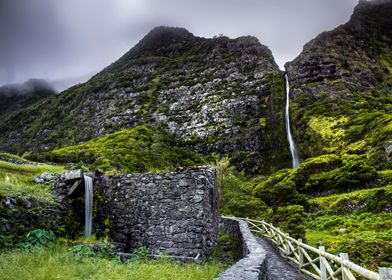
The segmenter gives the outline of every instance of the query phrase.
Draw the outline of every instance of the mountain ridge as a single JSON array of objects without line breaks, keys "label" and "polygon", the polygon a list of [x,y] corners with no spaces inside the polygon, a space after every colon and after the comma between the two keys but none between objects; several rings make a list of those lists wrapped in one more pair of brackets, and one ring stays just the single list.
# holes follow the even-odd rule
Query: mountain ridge
[{"label": "mountain ridge", "polygon": [[[234,39],[223,37],[208,39],[196,37],[183,29],[163,27],[155,28],[133,48],[118,60],[93,77],[86,83],[72,87],[53,99],[48,99],[6,119],[0,125],[2,131],[0,148],[10,151],[23,150],[41,151],[75,144],[126,128],[147,125],[164,130],[186,141],[188,147],[196,152],[230,154],[233,161],[239,168],[253,171],[265,169],[272,170],[288,164],[289,158],[283,123],[283,112],[279,112],[284,102],[284,85],[283,76],[273,58],[270,50],[264,46],[254,37],[247,36]],[[81,124],[85,124],[83,130],[77,129]],[[149,46],[159,44],[159,48]],[[163,37],[165,44],[160,44]]]}]

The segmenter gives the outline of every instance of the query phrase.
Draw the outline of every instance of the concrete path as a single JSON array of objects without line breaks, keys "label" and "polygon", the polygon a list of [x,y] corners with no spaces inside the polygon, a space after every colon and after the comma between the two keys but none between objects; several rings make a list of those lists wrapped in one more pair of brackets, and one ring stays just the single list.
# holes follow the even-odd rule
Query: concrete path
[{"label": "concrete path", "polygon": [[267,269],[269,278],[267,279],[272,280],[308,280],[309,278],[304,276],[300,276],[298,272],[298,267],[296,267],[281,256],[277,248],[269,241],[259,237],[255,237],[259,243],[267,253]]}]

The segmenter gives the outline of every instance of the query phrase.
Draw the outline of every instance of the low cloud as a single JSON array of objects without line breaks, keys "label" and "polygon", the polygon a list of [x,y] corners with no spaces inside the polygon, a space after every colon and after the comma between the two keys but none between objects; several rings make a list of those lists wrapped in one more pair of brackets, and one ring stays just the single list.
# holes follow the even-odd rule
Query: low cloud
[{"label": "low cloud", "polygon": [[272,50],[276,60],[280,66],[296,57],[305,43],[323,31],[331,29],[347,21],[357,0],[238,0],[113,0],[109,1],[103,0],[20,0],[16,1],[0,0],[0,84],[21,82],[31,78],[43,78],[67,86],[65,81],[82,81],[117,59],[134,45],[152,28],[159,25],[167,25],[184,27],[197,36],[207,37],[222,34],[232,37],[247,35],[255,36]]}]

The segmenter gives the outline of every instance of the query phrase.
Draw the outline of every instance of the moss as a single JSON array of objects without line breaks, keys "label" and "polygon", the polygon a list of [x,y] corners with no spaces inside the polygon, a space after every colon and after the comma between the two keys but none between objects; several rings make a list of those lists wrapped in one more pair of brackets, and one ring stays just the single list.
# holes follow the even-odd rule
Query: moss
[{"label": "moss", "polygon": [[[386,109],[392,104],[391,95],[384,93],[385,89],[385,85],[381,85],[373,92],[358,93],[353,92],[350,99],[340,99],[339,102],[329,99],[316,100],[306,94],[302,94],[297,98],[292,101],[293,130],[297,140],[297,144],[304,157],[310,157],[319,155],[325,153],[333,152],[342,154],[347,152],[352,153],[364,154],[373,153],[382,151],[385,144],[390,138],[392,134],[390,127],[391,115]],[[378,168],[390,168],[385,156],[378,161],[371,161],[371,163],[377,165]],[[364,144],[358,149],[352,149],[358,143]],[[338,121],[343,117],[343,122]]]},{"label": "moss", "polygon": [[348,118],[346,116],[342,116],[338,118],[330,117],[318,117],[312,116],[309,122],[309,126],[315,133],[319,135],[324,145],[324,152],[330,153],[338,150],[342,150],[342,148],[346,146],[346,142],[344,140],[346,134],[346,130],[342,127],[348,122]]},{"label": "moss", "polygon": [[0,224],[5,225],[5,226],[0,227],[0,247],[4,247],[13,246],[17,243],[22,241],[23,237],[29,232],[37,228],[56,231],[59,226],[60,217],[56,213],[57,205],[54,201],[48,201],[48,200],[30,196],[26,196],[21,197],[16,195],[9,195],[5,196],[0,193]]},{"label": "moss", "polygon": [[268,123],[268,122],[267,118],[260,118],[259,121],[260,126],[263,130],[264,129],[267,127]]}]

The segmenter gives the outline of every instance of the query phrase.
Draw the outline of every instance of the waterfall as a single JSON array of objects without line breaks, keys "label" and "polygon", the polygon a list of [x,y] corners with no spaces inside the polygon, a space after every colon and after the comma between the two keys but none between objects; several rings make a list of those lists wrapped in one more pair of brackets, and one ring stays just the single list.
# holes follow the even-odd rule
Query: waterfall
[{"label": "waterfall", "polygon": [[92,220],[93,200],[93,182],[92,178],[88,176],[84,176],[85,188],[85,236],[91,236],[92,230]]},{"label": "waterfall", "polygon": [[287,74],[285,74],[286,94],[285,118],[286,122],[286,131],[290,149],[292,157],[292,164],[293,168],[297,168],[299,165],[299,158],[297,150],[295,144],[294,139],[291,132],[290,124],[289,105],[290,101],[289,94],[290,89],[289,84],[289,80]]}]

